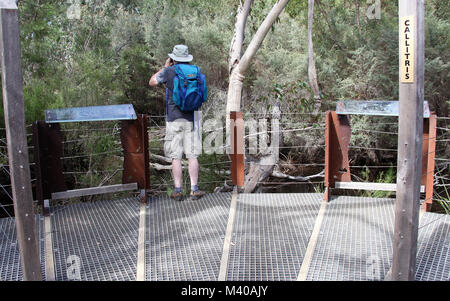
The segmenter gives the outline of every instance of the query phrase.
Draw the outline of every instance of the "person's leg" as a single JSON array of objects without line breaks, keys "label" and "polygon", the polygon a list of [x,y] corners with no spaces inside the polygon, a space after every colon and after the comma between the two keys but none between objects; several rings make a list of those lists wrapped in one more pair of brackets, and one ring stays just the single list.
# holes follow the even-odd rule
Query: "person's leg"
[{"label": "person's leg", "polygon": [[197,158],[190,158],[188,159],[189,169],[190,180],[191,186],[191,190],[197,190],[192,187],[197,187],[198,182],[199,166]]},{"label": "person's leg", "polygon": [[181,161],[183,149],[182,150],[183,131],[183,127],[179,123],[173,122],[166,122],[166,133],[164,145],[164,151],[166,156],[172,159],[172,172],[174,183],[174,191],[171,197],[176,200],[181,201],[183,197],[182,192],[182,166]]},{"label": "person's leg", "polygon": [[191,191],[190,195],[191,199],[198,199],[205,195],[204,191],[199,190],[198,184],[199,170],[199,165],[197,157],[201,154],[201,138],[200,133],[198,128],[192,131],[192,123],[187,125],[187,129],[185,133],[184,141],[184,149],[189,165],[189,172],[191,184]]},{"label": "person's leg", "polygon": [[173,159],[172,162],[172,171],[174,183],[175,188],[181,188],[182,186],[182,165],[181,160],[177,159]]}]

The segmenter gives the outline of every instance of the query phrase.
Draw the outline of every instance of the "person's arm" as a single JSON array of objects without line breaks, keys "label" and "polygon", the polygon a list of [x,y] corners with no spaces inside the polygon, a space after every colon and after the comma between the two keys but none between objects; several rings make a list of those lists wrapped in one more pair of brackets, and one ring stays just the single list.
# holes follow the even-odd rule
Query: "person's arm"
[{"label": "person's arm", "polygon": [[173,65],[172,59],[168,58],[165,63],[164,67],[152,76],[149,81],[149,86],[154,87],[158,85],[159,84],[157,80],[157,76],[166,68],[172,65]]}]

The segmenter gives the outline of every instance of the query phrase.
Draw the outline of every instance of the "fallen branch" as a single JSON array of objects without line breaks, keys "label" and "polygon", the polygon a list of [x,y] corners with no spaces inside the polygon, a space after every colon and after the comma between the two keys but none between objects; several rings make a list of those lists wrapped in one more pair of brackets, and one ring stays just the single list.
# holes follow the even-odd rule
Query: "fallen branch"
[{"label": "fallen branch", "polygon": [[271,175],[273,177],[287,179],[295,181],[304,181],[302,182],[309,181],[310,179],[322,177],[323,178],[325,173],[324,170],[317,174],[308,176],[291,176],[274,170]]},{"label": "fallen branch", "polygon": [[[150,167],[151,167],[159,171],[164,170],[170,170],[172,169],[172,165],[165,165],[157,163],[150,163]],[[230,175],[232,171],[228,170],[223,170],[211,169],[202,167],[201,170],[203,172],[213,172],[219,174],[223,174]],[[188,168],[187,162],[186,164],[183,164],[182,168],[184,169]]]}]

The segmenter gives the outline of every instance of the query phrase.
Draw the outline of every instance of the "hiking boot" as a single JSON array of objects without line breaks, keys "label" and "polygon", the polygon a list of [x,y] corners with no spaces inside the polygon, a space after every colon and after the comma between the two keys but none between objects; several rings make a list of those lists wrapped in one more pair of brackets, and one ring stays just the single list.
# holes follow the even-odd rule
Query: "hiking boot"
[{"label": "hiking boot", "polygon": [[183,193],[181,192],[175,193],[177,192],[172,192],[171,196],[170,196],[173,200],[178,201],[183,201]]},{"label": "hiking boot", "polygon": [[190,199],[193,200],[197,200],[204,196],[206,193],[206,192],[199,190],[195,190],[197,191],[191,191],[190,195]]}]

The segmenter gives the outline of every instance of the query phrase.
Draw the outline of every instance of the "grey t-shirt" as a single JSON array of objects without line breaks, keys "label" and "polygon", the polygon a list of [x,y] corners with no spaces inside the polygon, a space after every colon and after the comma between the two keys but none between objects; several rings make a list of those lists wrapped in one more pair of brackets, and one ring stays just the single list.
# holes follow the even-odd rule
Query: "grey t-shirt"
[{"label": "grey t-shirt", "polygon": [[193,121],[193,111],[187,112],[181,111],[177,105],[173,102],[172,97],[173,86],[174,79],[176,75],[175,66],[169,66],[164,69],[158,75],[156,79],[159,84],[165,84],[166,88],[168,88],[168,99],[166,107],[166,120],[170,122],[170,121],[174,121],[178,119],[185,119],[189,121]]}]

